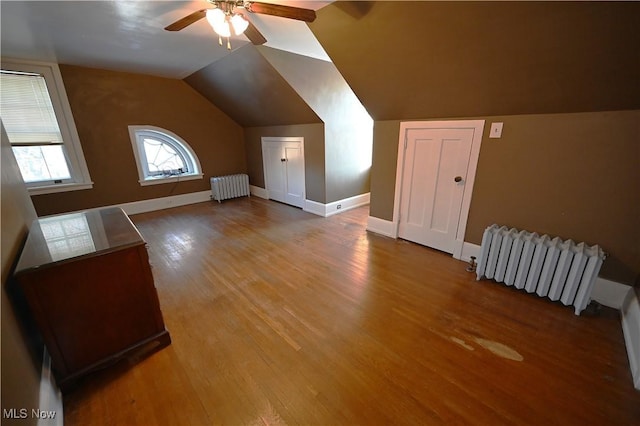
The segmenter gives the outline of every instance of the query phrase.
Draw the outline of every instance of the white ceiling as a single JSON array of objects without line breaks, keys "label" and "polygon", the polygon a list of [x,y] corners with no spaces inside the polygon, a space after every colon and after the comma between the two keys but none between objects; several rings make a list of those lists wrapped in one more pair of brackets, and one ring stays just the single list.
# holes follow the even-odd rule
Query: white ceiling
[{"label": "white ceiling", "polygon": [[[0,5],[1,52],[3,57],[25,59],[141,73],[181,79],[231,53],[223,46],[219,46],[217,37],[205,19],[201,20],[178,32],[166,32],[163,27],[197,10],[212,6],[204,0],[176,1],[13,1],[1,0]],[[330,60],[305,22],[264,15],[253,14],[249,18],[267,40],[266,46],[325,60]],[[268,0],[267,2],[318,10],[331,1],[288,1]],[[231,39],[232,49],[237,49],[249,43],[245,36]]]}]

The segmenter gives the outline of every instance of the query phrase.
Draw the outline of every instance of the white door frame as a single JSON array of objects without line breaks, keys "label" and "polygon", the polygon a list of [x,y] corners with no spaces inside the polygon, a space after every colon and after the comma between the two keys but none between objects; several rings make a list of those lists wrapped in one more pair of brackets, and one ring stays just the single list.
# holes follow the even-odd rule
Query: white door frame
[{"label": "white door frame", "polygon": [[267,186],[267,163],[265,155],[265,143],[276,143],[291,142],[300,143],[302,158],[302,176],[303,200],[306,200],[306,174],[305,167],[304,144],[304,137],[261,137],[261,143],[263,166],[263,172],[266,196],[267,200],[270,198],[269,193]]},{"label": "white door frame", "polygon": [[408,131],[414,129],[474,129],[471,151],[462,203],[461,211],[456,234],[456,245],[452,256],[457,259],[461,258],[467,222],[477,167],[485,120],[448,120],[446,121],[419,121],[401,122],[398,146],[398,153],[396,173],[393,218],[393,237],[398,239],[399,227],[399,221],[404,170],[407,135]]}]

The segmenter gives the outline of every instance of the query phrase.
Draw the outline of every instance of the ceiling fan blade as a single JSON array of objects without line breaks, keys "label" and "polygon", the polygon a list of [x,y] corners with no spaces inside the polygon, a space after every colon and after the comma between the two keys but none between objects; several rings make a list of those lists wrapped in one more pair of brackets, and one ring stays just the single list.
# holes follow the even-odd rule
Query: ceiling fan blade
[{"label": "ceiling fan blade", "polygon": [[182,18],[166,27],[165,26],[165,30],[170,31],[179,31],[205,17],[206,15],[206,9],[201,9],[190,14]]},{"label": "ceiling fan blade", "polygon": [[249,2],[246,9],[254,13],[258,13],[293,19],[308,22],[312,22],[316,19],[316,14],[314,10],[267,3],[253,2]]},{"label": "ceiling fan blade", "polygon": [[255,45],[260,45],[265,44],[267,40],[253,24],[250,22],[244,33],[251,43]]}]

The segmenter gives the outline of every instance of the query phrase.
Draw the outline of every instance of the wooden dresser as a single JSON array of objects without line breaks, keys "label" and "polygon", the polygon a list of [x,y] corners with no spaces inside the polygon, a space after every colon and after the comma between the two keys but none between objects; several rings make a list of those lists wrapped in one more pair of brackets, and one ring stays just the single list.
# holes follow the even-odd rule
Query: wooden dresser
[{"label": "wooden dresser", "polygon": [[172,343],[169,334],[165,327],[148,259],[146,245],[140,234],[128,217],[120,208],[105,208],[39,218],[33,223],[15,272],[51,357],[57,382],[64,392],[81,376],[108,365],[141,350],[159,349]]}]

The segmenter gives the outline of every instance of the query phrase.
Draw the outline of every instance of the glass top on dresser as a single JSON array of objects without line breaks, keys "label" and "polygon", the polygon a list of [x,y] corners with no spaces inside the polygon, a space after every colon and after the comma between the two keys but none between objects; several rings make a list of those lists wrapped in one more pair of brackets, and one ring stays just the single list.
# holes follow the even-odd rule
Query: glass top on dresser
[{"label": "glass top on dresser", "polygon": [[140,234],[128,217],[121,208],[112,207],[87,210],[73,213],[42,217],[34,221],[29,231],[28,237],[16,268],[16,273],[83,256],[88,256],[145,243]]}]

